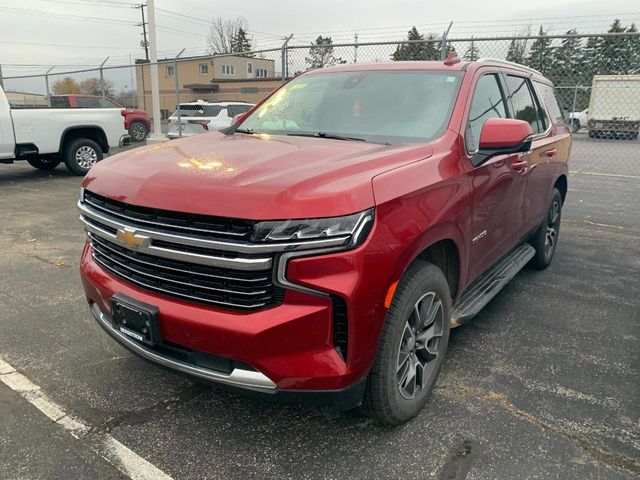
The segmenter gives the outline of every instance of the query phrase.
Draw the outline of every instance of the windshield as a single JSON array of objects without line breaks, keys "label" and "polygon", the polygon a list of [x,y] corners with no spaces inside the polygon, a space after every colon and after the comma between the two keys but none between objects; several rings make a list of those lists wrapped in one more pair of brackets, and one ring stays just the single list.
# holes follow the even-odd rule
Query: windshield
[{"label": "windshield", "polygon": [[226,107],[218,105],[185,104],[181,104],[179,109],[174,112],[171,116],[175,117],[179,114],[184,117],[215,117],[219,114],[222,109],[226,108]]},{"label": "windshield", "polygon": [[280,89],[240,124],[239,132],[299,135],[312,134],[329,137],[334,136],[349,137],[377,143],[412,143],[428,141],[441,135],[447,127],[463,72],[403,71],[357,71],[359,72],[322,73],[298,77]]}]

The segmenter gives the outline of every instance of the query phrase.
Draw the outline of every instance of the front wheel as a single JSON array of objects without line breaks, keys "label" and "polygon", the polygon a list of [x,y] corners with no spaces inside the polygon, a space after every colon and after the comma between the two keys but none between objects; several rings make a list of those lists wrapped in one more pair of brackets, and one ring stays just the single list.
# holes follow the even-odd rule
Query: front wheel
[{"label": "front wheel", "polygon": [[580,121],[577,119],[572,119],[571,122],[571,129],[572,133],[576,133],[580,130],[581,126]]},{"label": "front wheel", "polygon": [[99,161],[103,159],[103,153],[101,148],[95,141],[85,138],[82,138],[71,141],[66,147],[64,153],[64,160],[67,167],[71,172],[77,175],[85,175],[89,170],[93,166]]},{"label": "front wheel", "polygon": [[556,251],[559,233],[561,219],[562,197],[558,189],[554,188],[551,201],[546,216],[536,232],[532,237],[529,243],[533,246],[536,251],[535,256],[530,260],[530,265],[536,269],[541,270],[547,268],[550,264]]},{"label": "front wheel", "polygon": [[33,167],[44,171],[48,171],[53,169],[57,167],[61,163],[60,160],[55,159],[35,158],[33,159],[28,159],[27,162]]},{"label": "front wheel", "polygon": [[364,402],[365,411],[385,424],[398,425],[414,417],[425,405],[438,377],[447,349],[450,328],[451,302],[448,284],[441,270],[428,262],[416,261],[408,270],[399,283],[385,320],[376,359],[368,378]]}]

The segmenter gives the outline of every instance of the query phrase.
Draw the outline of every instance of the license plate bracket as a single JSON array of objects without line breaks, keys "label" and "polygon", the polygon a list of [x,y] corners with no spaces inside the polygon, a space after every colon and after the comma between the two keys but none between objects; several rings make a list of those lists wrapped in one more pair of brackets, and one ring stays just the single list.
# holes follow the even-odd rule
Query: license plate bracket
[{"label": "license plate bracket", "polygon": [[132,339],[150,346],[157,344],[161,341],[161,336],[159,327],[158,316],[159,311],[158,307],[138,301],[119,292],[111,297],[113,324],[114,329]]}]

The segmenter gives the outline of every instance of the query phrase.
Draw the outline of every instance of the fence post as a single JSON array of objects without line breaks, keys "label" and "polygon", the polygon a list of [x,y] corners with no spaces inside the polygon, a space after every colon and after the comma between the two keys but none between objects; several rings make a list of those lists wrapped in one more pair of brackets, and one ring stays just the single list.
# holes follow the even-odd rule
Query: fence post
[{"label": "fence post", "polygon": [[46,94],[47,104],[50,108],[51,106],[50,96],[49,79],[49,73],[56,67],[54,65],[45,72],[45,78]]},{"label": "fence post", "polygon": [[284,42],[282,46],[281,61],[281,75],[282,83],[286,83],[288,62],[287,59],[287,47],[289,42],[293,36],[293,34],[288,35],[290,36],[284,38]]},{"label": "fence post", "polygon": [[180,139],[182,136],[181,112],[180,107],[180,89],[179,84],[178,63],[178,59],[185,50],[184,47],[176,56],[174,59],[174,74],[175,78],[176,98],[176,108],[178,113],[177,117],[177,121],[178,135]]},{"label": "fence post", "polygon": [[576,110],[577,92],[578,90],[578,85],[576,85],[574,91],[573,102],[572,106],[571,113],[574,113]]},{"label": "fence post", "polygon": [[99,68],[100,80],[101,96],[104,97],[105,95],[105,91],[103,73],[103,68],[104,64],[108,61],[109,57],[106,57],[104,61],[100,64]]},{"label": "fence post", "polygon": [[453,23],[453,21],[451,21],[447,29],[444,33],[441,42],[440,56],[440,60],[443,61],[446,59],[447,55],[447,47],[446,49],[447,43],[447,38]]}]

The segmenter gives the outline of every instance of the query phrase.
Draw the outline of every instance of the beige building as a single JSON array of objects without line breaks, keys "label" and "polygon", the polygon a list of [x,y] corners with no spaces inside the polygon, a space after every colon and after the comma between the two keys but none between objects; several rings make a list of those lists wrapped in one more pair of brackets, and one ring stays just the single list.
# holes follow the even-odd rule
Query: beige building
[{"label": "beige building", "polygon": [[42,94],[15,91],[11,90],[5,90],[6,96],[10,104],[17,106],[26,106],[30,107],[34,106],[38,106],[42,107],[47,106],[46,96]]},{"label": "beige building", "polygon": [[[228,56],[210,56],[188,57],[180,60],[176,66],[173,59],[160,60],[158,66],[160,98],[160,108],[164,119],[176,109],[176,73],[177,73],[180,92],[180,103],[201,99],[213,101],[226,101],[235,100],[255,103],[262,99],[282,83],[279,72],[275,72],[275,61],[271,59],[230,55]],[[138,100],[138,106],[151,114],[151,92],[150,65],[144,60],[136,60],[136,69]]]}]

